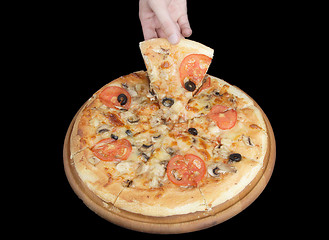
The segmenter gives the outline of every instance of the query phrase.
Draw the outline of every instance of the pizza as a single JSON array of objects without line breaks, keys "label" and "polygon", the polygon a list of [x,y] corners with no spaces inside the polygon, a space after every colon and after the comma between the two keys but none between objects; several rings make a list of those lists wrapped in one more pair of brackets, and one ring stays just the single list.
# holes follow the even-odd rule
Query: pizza
[{"label": "pizza", "polygon": [[98,90],[84,105],[77,115],[70,137],[70,150],[75,170],[85,186],[101,199],[119,209],[148,216],[160,217],[194,213],[200,211],[209,211],[237,195],[250,184],[262,168],[267,149],[268,139],[267,128],[261,112],[252,99],[238,88],[218,78],[206,73],[213,56],[213,50],[201,44],[188,40],[183,40],[177,45],[171,45],[164,39],[156,39],[143,42],[139,45],[148,71],[135,72],[115,79]]},{"label": "pizza", "polygon": [[180,117],[186,120],[184,117],[184,109],[187,103],[199,89],[203,83],[203,80],[211,62],[214,53],[213,49],[194,41],[183,39],[176,45],[171,45],[166,39],[160,38],[140,42],[140,48],[147,70],[150,81],[150,87],[156,96],[164,113],[164,117],[173,121],[177,121]]}]

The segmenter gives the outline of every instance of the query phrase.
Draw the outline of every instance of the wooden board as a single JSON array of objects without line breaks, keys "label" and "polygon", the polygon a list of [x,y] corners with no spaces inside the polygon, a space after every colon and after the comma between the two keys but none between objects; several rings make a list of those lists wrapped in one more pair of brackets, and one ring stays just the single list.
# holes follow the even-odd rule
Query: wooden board
[{"label": "wooden board", "polygon": [[132,213],[118,208],[112,204],[104,202],[85,186],[79,177],[75,169],[73,161],[70,157],[70,138],[72,129],[77,115],[83,109],[83,105],[73,119],[67,131],[64,143],[63,151],[64,169],[69,182],[74,191],[78,196],[90,209],[103,218],[117,225],[130,229],[143,232],[163,234],[183,233],[196,231],[210,227],[221,223],[241,212],[247,207],[261,194],[268,182],[272,174],[275,162],[276,152],[276,145],[273,130],[267,117],[260,107],[255,104],[261,111],[267,126],[268,136],[268,147],[263,166],[261,170],[250,184],[241,192],[233,198],[215,207],[209,211],[198,212],[190,214],[179,215],[166,217],[155,217]]}]

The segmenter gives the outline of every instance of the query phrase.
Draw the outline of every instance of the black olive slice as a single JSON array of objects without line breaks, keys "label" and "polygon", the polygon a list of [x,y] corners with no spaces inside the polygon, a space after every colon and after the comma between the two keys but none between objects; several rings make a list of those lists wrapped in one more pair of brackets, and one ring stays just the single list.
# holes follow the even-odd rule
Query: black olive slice
[{"label": "black olive slice", "polygon": [[190,81],[185,82],[184,87],[185,85],[185,89],[191,92],[193,92],[196,88],[196,87],[195,83],[189,80]]},{"label": "black olive slice", "polygon": [[128,99],[126,95],[125,94],[121,94],[119,95],[118,95],[117,99],[121,106],[125,105],[127,103]]},{"label": "black olive slice", "polygon": [[162,100],[162,104],[167,107],[171,107],[174,103],[174,100],[170,98],[165,98]]},{"label": "black olive slice", "polygon": [[128,136],[132,136],[133,135],[132,131],[128,129],[128,130],[125,131],[125,132]]},{"label": "black olive slice", "polygon": [[241,161],[242,157],[241,154],[237,153],[234,153],[229,155],[229,160],[232,161],[237,162]]},{"label": "black olive slice", "polygon": [[118,140],[118,136],[113,134],[111,134],[111,138],[115,140]]},{"label": "black olive slice", "polygon": [[195,136],[199,133],[198,132],[195,128],[189,128],[188,131],[189,133]]}]

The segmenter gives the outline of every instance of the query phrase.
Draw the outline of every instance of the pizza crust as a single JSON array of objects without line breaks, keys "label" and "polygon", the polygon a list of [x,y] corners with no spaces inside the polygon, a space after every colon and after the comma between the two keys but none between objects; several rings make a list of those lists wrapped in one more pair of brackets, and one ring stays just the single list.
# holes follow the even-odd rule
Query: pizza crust
[{"label": "pizza crust", "polygon": [[107,202],[114,203],[117,197],[124,188],[121,181],[119,181],[113,177],[105,171],[105,167],[110,168],[110,167],[114,168],[114,166],[103,166],[106,165],[111,165],[109,164],[105,164],[97,159],[88,148],[79,152],[73,156],[73,161],[77,172],[80,178],[89,189],[102,199]]},{"label": "pizza crust", "polygon": [[241,192],[248,186],[255,177],[259,171],[262,167],[262,164],[261,164],[249,159],[244,159],[240,162],[232,165],[237,169],[237,173],[229,173],[219,181],[212,179],[209,181],[204,182],[201,186],[199,186],[200,190],[203,194],[207,205],[209,209],[217,206],[231,199],[236,196]]},{"label": "pizza crust", "polygon": [[160,217],[191,213],[199,211],[205,211],[207,208],[205,201],[201,193],[198,188],[182,188],[169,183],[166,188],[150,189],[143,189],[125,188],[120,194],[115,204],[116,207],[132,212],[150,216]]}]

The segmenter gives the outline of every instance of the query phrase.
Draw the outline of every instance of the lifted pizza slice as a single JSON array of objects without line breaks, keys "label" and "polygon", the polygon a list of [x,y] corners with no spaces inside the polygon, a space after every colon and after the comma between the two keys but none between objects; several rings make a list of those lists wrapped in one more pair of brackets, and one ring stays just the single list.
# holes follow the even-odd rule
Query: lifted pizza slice
[{"label": "lifted pizza slice", "polygon": [[199,43],[190,40],[182,39],[180,41],[177,45],[171,45],[166,39],[161,38],[157,39],[152,39],[140,43],[140,47],[150,80],[150,90],[155,94],[159,101],[161,109],[164,111],[165,119],[175,121],[180,118],[187,103],[199,89],[203,83],[203,80],[211,62],[213,57],[213,49]]}]

